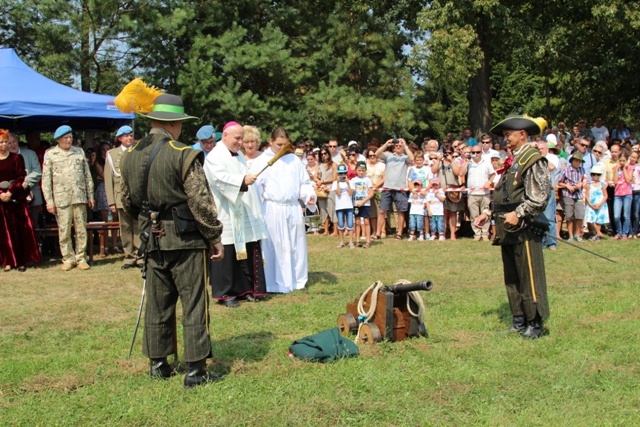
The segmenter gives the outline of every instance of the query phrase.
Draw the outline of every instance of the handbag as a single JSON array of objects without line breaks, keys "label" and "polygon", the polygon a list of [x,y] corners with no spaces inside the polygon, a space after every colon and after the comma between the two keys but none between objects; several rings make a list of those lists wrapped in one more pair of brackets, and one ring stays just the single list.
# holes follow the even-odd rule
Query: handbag
[{"label": "handbag", "polygon": [[315,192],[317,200],[318,199],[326,199],[328,198],[328,194],[327,193],[324,189],[320,188],[315,188]]}]

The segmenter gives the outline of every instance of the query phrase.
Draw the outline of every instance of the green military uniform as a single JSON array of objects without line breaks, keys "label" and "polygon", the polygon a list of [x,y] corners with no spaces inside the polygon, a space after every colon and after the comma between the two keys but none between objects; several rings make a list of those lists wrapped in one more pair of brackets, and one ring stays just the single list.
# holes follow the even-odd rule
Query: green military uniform
[{"label": "green military uniform", "polygon": [[[86,225],[87,217],[86,205],[89,200],[93,200],[93,193],[94,189],[90,171],[84,152],[81,148],[71,146],[69,150],[64,150],[57,146],[46,151],[43,167],[42,178],[42,190],[47,206],[56,208],[56,218],[59,230],[59,243],[64,263],[73,265],[78,263],[85,262],[87,243]],[[76,241],[75,252],[71,241],[71,234],[72,224],[75,230]]]},{"label": "green military uniform", "polygon": [[105,189],[109,207],[115,205],[118,213],[120,233],[125,256],[125,265],[132,265],[136,263],[137,257],[137,251],[140,246],[138,223],[137,217],[135,217],[126,212],[123,207],[122,194],[121,161],[125,151],[124,146],[109,149],[104,175]]},{"label": "green military uniform", "polygon": [[[147,299],[143,348],[144,354],[151,359],[160,359],[174,353],[175,323],[175,310],[178,296],[182,301],[183,317],[184,361],[197,362],[211,356],[211,345],[208,328],[208,300],[206,288],[207,282],[208,249],[212,244],[219,243],[223,225],[217,220],[216,207],[205,178],[201,163],[203,159],[202,153],[172,139],[169,133],[159,128],[152,128],[150,134],[128,150],[122,161],[123,193],[124,209],[137,216],[141,233],[148,232],[150,236],[147,243],[148,258],[146,282],[146,295]],[[145,167],[152,152],[157,145],[162,145],[152,163],[148,178],[147,199],[150,211],[158,213],[160,231],[157,235],[150,232],[150,214],[144,210],[145,192],[143,188]],[[173,215],[174,208],[186,205],[193,216],[197,229],[178,235]]]},{"label": "green military uniform", "polygon": [[549,173],[546,160],[537,149],[525,144],[515,152],[512,165],[501,177],[494,192],[494,208],[497,236],[501,245],[504,270],[504,278],[512,316],[525,316],[528,323],[537,318],[547,318],[549,314],[549,306],[547,297],[545,272],[541,241],[543,237],[525,228],[515,232],[508,232],[504,225],[504,213],[515,211],[518,216],[524,220],[534,221],[544,210],[551,190]]}]

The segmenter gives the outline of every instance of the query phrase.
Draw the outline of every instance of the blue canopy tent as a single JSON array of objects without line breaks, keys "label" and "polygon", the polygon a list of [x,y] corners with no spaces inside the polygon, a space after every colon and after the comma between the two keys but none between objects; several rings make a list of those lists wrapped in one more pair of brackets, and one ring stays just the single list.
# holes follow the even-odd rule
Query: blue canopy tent
[{"label": "blue canopy tent", "polygon": [[38,73],[25,64],[16,54],[12,48],[0,48],[0,128],[6,128],[16,132],[39,131],[52,131],[62,124],[70,125],[74,130],[112,131],[122,125],[130,123],[135,115],[121,113],[114,105],[112,96],[83,92],[55,82]]}]

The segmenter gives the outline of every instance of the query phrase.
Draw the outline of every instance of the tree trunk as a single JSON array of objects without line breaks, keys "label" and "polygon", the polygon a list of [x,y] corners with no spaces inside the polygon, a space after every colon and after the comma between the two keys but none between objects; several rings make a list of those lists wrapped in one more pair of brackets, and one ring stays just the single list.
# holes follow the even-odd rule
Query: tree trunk
[{"label": "tree trunk", "polygon": [[87,92],[91,92],[89,63],[90,59],[90,33],[88,13],[86,9],[89,6],[85,4],[82,10],[82,17],[80,21],[82,26],[81,30],[80,51],[80,59],[79,63],[80,71],[80,80],[81,90]]},{"label": "tree trunk", "polygon": [[469,85],[467,97],[469,104],[469,125],[476,139],[481,133],[488,132],[492,124],[491,113],[491,97],[490,78],[491,74],[490,63],[490,56],[487,45],[484,40],[485,36],[484,32],[482,28],[478,28],[478,43],[483,53],[481,65],[476,74],[469,79]]}]

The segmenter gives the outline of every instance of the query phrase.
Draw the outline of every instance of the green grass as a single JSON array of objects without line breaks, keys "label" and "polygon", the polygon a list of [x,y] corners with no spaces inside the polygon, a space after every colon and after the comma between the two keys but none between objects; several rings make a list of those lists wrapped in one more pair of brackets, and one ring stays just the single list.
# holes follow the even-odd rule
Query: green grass
[{"label": "green grass", "polygon": [[[531,426],[638,425],[640,421],[639,317],[637,260],[639,247],[636,241],[587,243],[583,245],[620,262],[612,264],[564,245],[555,253],[545,252],[551,313],[547,336],[533,342],[500,332],[510,324],[498,247],[467,240],[455,242],[415,242],[384,240],[367,249],[337,249],[334,238],[309,237],[310,279],[309,291],[277,296],[261,304],[244,303],[238,310],[212,305],[213,369],[226,375],[224,381],[189,391],[182,390],[182,375],[168,381],[154,381],[147,377],[147,361],[140,352],[140,334],[131,360],[125,360],[137,312],[142,282],[137,271],[119,270],[120,259],[109,257],[89,271],[61,272],[55,264],[22,272],[1,273],[0,280],[0,419],[4,425],[70,425],[349,426],[501,425]],[[434,282],[433,291],[422,293],[427,307],[426,320],[430,338],[360,346],[361,356],[324,365],[302,362],[285,355],[292,340],[333,327],[346,305],[378,279],[389,285],[402,278],[417,281],[428,278]]]}]

